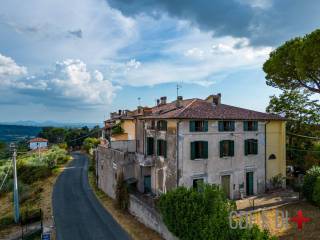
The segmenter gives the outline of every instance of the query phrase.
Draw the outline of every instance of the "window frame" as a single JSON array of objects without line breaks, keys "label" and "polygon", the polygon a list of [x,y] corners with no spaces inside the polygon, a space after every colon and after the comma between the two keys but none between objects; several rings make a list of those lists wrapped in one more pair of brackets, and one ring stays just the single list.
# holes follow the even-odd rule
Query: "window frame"
[{"label": "window frame", "polygon": [[161,156],[165,158],[167,157],[167,141],[162,139],[158,139],[157,142],[157,156]]},{"label": "window frame", "polygon": [[[189,123],[189,131],[192,132],[208,132],[208,120],[190,120]],[[202,126],[197,126],[199,124]]]},{"label": "window frame", "polygon": [[258,155],[258,147],[259,149],[258,144],[258,139],[245,139],[244,147],[245,152],[245,156],[252,155]]},{"label": "window frame", "polygon": [[[200,141],[194,141],[190,143],[190,153],[191,151],[190,158],[191,160],[204,159],[208,159],[208,153],[209,149],[208,145],[208,141],[202,141],[198,140]],[[201,150],[198,149],[200,148]]]},{"label": "window frame", "polygon": [[[221,140],[219,143],[219,148],[220,158],[233,157],[234,157],[234,147],[235,143],[234,142],[236,141],[232,140]],[[227,152],[226,155],[224,151],[227,144]]]},{"label": "window frame", "polygon": [[158,120],[157,123],[157,130],[160,131],[167,131],[167,121],[165,120]]},{"label": "window frame", "polygon": [[[219,132],[231,132],[235,131],[235,120],[221,120],[219,121],[218,122],[218,128]],[[228,124],[226,123],[230,123],[228,127],[224,124]]]},{"label": "window frame", "polygon": [[243,130],[246,131],[258,131],[258,121],[254,120],[245,120],[247,121],[243,121]]}]

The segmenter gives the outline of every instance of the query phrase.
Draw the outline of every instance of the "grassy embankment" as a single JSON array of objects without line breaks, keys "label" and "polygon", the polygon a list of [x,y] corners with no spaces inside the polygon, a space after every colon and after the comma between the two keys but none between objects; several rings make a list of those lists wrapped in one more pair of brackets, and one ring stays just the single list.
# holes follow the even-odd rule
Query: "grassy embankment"
[{"label": "grassy embankment", "polygon": [[[17,158],[17,163],[19,194],[20,210],[22,219],[31,218],[39,218],[40,213],[39,209],[41,209],[43,214],[43,222],[50,226],[52,223],[52,204],[51,199],[53,186],[58,176],[63,169],[63,167],[71,158],[64,149],[54,146],[52,149],[41,152],[41,158],[39,158],[38,153],[28,153]],[[13,213],[13,206],[12,201],[13,197],[12,190],[13,186],[12,173],[12,167],[9,173],[10,178],[6,180],[6,184],[0,195],[0,239],[13,233],[21,231],[21,226],[14,224]],[[7,168],[11,165],[10,161],[2,161],[0,164],[0,176],[3,176]]]},{"label": "grassy embankment", "polygon": [[95,194],[101,203],[114,218],[128,233],[133,239],[142,240],[148,240],[152,239],[155,240],[162,239],[160,235],[154,231],[148,228],[137,220],[136,218],[127,212],[119,210],[115,206],[114,201],[96,186],[95,178],[94,173],[94,166],[93,161],[91,156],[89,156],[90,161],[89,174],[88,172],[89,180],[90,184]]}]

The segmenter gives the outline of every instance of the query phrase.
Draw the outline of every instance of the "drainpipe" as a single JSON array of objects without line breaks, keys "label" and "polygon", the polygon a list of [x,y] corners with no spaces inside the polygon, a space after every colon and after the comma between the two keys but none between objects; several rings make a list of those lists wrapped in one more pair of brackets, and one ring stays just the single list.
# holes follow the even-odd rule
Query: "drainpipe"
[{"label": "drainpipe", "polygon": [[177,141],[176,152],[177,150],[176,155],[176,160],[177,158],[176,163],[177,168],[176,172],[177,178],[176,180],[177,182],[176,184],[178,188],[179,184],[179,125],[181,122],[181,120],[178,120],[177,123],[177,138],[176,143]]},{"label": "drainpipe", "polygon": [[267,185],[267,124],[271,121],[266,121],[265,126],[265,191],[266,193]]}]

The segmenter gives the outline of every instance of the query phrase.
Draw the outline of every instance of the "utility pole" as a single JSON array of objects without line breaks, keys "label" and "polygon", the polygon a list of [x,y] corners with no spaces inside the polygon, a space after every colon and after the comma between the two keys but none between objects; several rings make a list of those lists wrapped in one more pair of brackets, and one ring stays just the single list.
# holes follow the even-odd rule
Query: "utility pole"
[{"label": "utility pole", "polygon": [[18,186],[17,173],[16,161],[17,153],[17,152],[15,147],[13,144],[13,168],[14,186],[13,192],[14,196],[14,219],[16,223],[18,223],[20,219],[19,206]]}]

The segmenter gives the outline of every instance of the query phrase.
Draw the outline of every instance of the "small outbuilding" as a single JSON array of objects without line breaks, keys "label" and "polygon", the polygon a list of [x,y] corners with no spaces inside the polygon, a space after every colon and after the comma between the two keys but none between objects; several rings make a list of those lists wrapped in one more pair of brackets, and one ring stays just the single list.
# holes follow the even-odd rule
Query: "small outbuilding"
[{"label": "small outbuilding", "polygon": [[43,138],[34,138],[29,141],[29,148],[32,150],[42,148],[47,148],[48,146],[48,140]]}]

